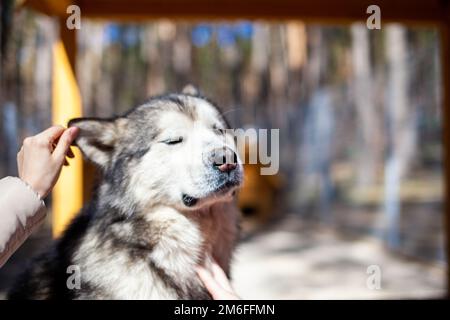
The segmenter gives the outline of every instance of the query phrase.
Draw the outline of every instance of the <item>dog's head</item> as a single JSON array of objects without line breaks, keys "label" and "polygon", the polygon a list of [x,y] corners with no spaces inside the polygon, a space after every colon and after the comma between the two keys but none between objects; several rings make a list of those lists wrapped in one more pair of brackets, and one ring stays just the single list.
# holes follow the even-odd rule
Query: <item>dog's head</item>
[{"label": "dog's head", "polygon": [[81,128],[76,143],[85,157],[97,165],[102,173],[103,178],[100,188],[102,193],[113,195],[112,199],[120,206],[120,202],[126,201],[134,206],[143,207],[157,205],[171,206],[182,210],[199,208],[215,202],[231,200],[234,190],[242,183],[242,164],[237,154],[233,135],[228,131],[226,122],[214,105],[203,97],[192,87],[186,87],[182,94],[173,94],[152,98],[148,102],[133,109],[122,116],[111,119],[79,118],[70,121],[68,125]]}]

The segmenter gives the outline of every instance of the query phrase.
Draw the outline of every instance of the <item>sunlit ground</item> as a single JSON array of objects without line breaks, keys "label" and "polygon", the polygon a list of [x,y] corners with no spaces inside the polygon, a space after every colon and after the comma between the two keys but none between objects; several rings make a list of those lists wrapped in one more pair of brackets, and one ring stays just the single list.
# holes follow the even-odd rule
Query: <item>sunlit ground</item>
[{"label": "sunlit ground", "polygon": [[[445,293],[445,264],[430,264],[408,258],[387,250],[375,239],[366,237],[346,238],[326,228],[312,227],[305,224],[294,216],[288,216],[279,223],[244,242],[240,245],[235,258],[234,271],[234,288],[245,299],[390,299],[413,298],[441,298]],[[370,290],[366,283],[369,276],[366,272],[369,265],[378,265],[381,270],[381,290]]]}]

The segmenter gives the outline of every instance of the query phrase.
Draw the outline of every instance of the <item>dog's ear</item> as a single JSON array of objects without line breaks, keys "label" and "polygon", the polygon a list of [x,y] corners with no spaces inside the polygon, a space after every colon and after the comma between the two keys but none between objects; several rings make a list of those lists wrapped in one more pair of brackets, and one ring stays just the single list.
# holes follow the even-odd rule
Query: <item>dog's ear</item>
[{"label": "dog's ear", "polygon": [[69,121],[68,127],[78,127],[80,130],[75,142],[75,143],[80,149],[86,158],[101,167],[105,167],[109,160],[115,148],[117,140],[120,135],[120,122],[125,120],[123,119],[110,119],[88,118],[76,118]]},{"label": "dog's ear", "polygon": [[194,96],[198,96],[200,95],[200,91],[194,85],[190,84],[189,84],[185,86],[182,91],[183,94]]}]

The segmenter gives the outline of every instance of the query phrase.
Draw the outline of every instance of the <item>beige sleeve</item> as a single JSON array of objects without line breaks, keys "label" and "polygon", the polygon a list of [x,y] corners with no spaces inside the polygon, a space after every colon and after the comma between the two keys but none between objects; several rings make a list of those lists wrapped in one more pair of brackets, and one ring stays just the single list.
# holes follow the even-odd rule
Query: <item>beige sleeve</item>
[{"label": "beige sleeve", "polygon": [[38,194],[31,189],[27,184],[20,179],[15,177],[7,177],[0,180],[0,267],[2,267],[13,253],[17,250],[28,237],[44,220],[46,213],[46,209],[44,203],[40,198]]}]

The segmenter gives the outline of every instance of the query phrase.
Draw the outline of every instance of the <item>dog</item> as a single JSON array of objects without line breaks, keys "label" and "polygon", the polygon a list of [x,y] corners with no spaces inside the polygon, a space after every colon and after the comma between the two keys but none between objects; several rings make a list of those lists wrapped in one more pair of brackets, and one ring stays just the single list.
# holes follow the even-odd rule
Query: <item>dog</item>
[{"label": "dog", "polygon": [[[108,119],[88,118],[72,119],[68,125],[80,128],[76,143],[84,157],[95,164],[101,175],[90,202],[85,206],[51,249],[35,259],[9,292],[9,299],[212,299],[196,273],[196,266],[201,265],[208,266],[213,259],[230,275],[230,263],[238,235],[239,213],[233,197],[243,178],[243,165],[237,153],[234,139],[225,120],[215,105],[203,96],[191,85],[181,93],[158,96],[120,116]],[[69,270],[78,270],[80,283],[75,289],[70,284],[74,275]]]}]

